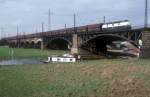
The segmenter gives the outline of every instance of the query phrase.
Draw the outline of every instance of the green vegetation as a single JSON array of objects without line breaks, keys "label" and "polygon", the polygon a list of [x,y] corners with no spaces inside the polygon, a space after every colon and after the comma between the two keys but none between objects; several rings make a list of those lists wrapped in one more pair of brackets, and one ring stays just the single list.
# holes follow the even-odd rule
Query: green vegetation
[{"label": "green vegetation", "polygon": [[[8,59],[12,57],[17,58],[37,58],[35,59],[39,58],[37,59],[46,58],[50,55],[60,55],[66,53],[67,53],[67,51],[63,51],[53,50],[47,50],[33,49],[22,49],[18,48],[20,49],[15,48],[1,47],[0,48],[0,59]],[[13,57],[12,55],[13,52]]]},{"label": "green vegetation", "polygon": [[150,61],[148,60],[143,60],[133,59],[125,60],[119,59],[115,59],[113,60],[81,61],[82,62],[72,63],[53,63],[42,65],[27,65],[5,66],[1,66],[0,69],[0,97],[150,97]]}]

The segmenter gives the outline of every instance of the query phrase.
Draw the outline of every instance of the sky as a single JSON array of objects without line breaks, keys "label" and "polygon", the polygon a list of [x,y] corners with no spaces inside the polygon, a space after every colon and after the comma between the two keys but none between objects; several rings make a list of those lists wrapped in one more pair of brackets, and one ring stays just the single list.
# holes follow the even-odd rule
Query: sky
[{"label": "sky", "polygon": [[[48,31],[48,16],[49,8],[51,11],[51,30],[64,28],[64,27],[66,23],[67,27],[73,27],[73,15],[75,12],[76,16],[76,26],[91,24],[98,23],[103,23],[103,19],[104,15],[106,18],[106,22],[110,22],[124,20],[130,20],[133,26],[139,26],[144,25],[144,14],[145,0],[0,0],[0,27],[1,37],[5,37],[17,35],[17,28],[18,26],[18,31],[22,36],[23,32],[26,34],[32,33],[41,32],[41,26],[43,22],[44,24],[44,31]],[[150,4],[150,2],[147,3]]]}]

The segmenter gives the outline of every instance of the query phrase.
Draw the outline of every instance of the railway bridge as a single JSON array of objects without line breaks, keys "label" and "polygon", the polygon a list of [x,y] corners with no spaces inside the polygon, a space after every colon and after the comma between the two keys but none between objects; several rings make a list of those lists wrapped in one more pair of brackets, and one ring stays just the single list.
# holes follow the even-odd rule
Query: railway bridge
[{"label": "railway bridge", "polygon": [[142,53],[141,57],[150,57],[150,29],[148,28],[140,28],[136,29],[118,30],[108,31],[104,31],[98,28],[99,26],[97,23],[94,28],[91,29],[89,25],[89,28],[88,26],[80,27],[80,29],[77,28],[79,27],[73,28],[69,28],[58,30],[44,32],[26,35],[20,35],[12,37],[5,38],[2,40],[6,40],[7,45],[9,45],[9,47],[29,48],[42,49],[59,49],[63,50],[66,49],[70,49],[71,53],[74,54],[81,54],[85,52],[86,53],[88,52],[96,54],[106,54],[107,52],[107,47],[108,45],[112,45],[113,42],[118,41],[125,41],[131,44],[136,48],[139,49],[139,40],[142,40],[143,44],[140,49],[140,53],[141,51]]}]

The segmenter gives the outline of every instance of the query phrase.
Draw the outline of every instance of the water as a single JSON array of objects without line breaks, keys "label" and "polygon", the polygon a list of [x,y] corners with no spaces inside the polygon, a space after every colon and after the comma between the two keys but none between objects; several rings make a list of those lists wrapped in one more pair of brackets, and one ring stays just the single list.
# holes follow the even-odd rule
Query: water
[{"label": "water", "polygon": [[39,60],[33,59],[12,59],[10,60],[4,60],[0,61],[0,65],[31,65],[31,64],[35,65],[39,64],[43,64],[44,63]]}]

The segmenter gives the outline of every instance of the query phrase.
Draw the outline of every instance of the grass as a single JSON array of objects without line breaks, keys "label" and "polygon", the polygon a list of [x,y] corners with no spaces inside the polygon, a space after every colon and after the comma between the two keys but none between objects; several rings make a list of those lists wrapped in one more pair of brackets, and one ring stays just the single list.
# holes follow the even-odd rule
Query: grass
[{"label": "grass", "polygon": [[67,51],[63,51],[53,50],[47,50],[33,49],[22,49],[18,48],[20,49],[15,48],[1,47],[0,48],[0,59],[8,59],[12,57],[12,50],[14,54],[13,57],[16,58],[32,58],[41,59],[46,58],[50,55],[60,55],[66,53],[67,53]]},{"label": "grass", "polygon": [[140,59],[142,60],[134,59],[124,60],[120,59],[108,60],[103,59],[105,60],[82,61],[75,63],[51,63],[43,65],[27,65],[5,66],[1,66],[0,69],[0,97],[150,97],[150,61],[148,60]]}]

